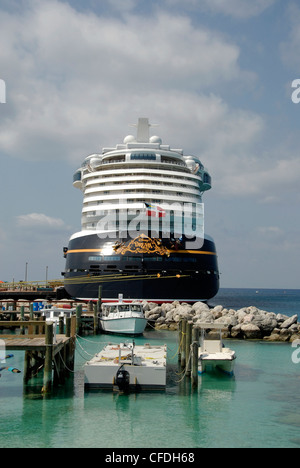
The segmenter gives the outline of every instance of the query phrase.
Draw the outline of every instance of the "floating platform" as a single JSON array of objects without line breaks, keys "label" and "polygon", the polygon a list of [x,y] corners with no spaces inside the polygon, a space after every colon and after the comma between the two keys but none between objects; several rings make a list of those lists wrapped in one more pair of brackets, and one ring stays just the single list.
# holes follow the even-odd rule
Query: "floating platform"
[{"label": "floating platform", "polygon": [[125,393],[133,391],[136,392],[144,390],[162,390],[166,388],[166,365],[167,349],[166,345],[162,346],[156,346],[148,344],[136,347],[134,343],[109,344],[105,346],[101,352],[97,354],[88,362],[84,365],[85,377],[85,388],[92,388],[107,389],[116,390]]}]

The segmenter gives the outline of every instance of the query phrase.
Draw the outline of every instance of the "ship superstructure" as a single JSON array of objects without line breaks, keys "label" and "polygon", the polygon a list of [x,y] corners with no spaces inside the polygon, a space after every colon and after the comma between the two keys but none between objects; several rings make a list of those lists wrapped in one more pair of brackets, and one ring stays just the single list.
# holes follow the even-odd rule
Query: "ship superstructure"
[{"label": "ship superstructure", "polygon": [[202,199],[203,193],[211,188],[211,177],[197,156],[184,156],[182,149],[172,149],[157,136],[150,136],[148,118],[139,118],[137,126],[137,137],[128,134],[122,143],[113,148],[103,148],[102,153],[89,155],[74,175],[73,185],[83,191],[82,230],[71,237],[68,247],[64,249],[66,258],[65,287],[71,296],[87,300],[97,298],[100,285],[104,301],[117,300],[119,292],[123,293],[124,299],[147,299],[157,301],[172,301],[176,299],[188,301],[205,300],[216,295],[219,285],[219,276],[216,251],[213,240],[204,234],[204,209]]}]

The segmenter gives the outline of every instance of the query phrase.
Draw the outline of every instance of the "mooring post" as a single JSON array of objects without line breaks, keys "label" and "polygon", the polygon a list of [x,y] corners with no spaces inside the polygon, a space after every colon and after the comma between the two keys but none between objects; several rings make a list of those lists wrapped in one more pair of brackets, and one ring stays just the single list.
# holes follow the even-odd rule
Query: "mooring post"
[{"label": "mooring post", "polygon": [[181,366],[182,368],[185,367],[186,363],[186,328],[187,322],[184,318],[182,321],[182,342],[181,361]]},{"label": "mooring post", "polygon": [[45,336],[45,344],[46,348],[44,362],[44,375],[42,393],[48,393],[51,391],[52,377],[52,369],[53,347],[53,324],[51,321],[50,323],[46,323]]},{"label": "mooring post", "polygon": [[25,351],[24,364],[24,377],[23,379],[25,384],[28,382],[31,377],[31,351]]},{"label": "mooring post", "polygon": [[82,308],[82,304],[78,304],[76,308],[76,334],[79,335],[81,334],[81,320]]},{"label": "mooring post", "polygon": [[[20,315],[21,321],[25,321],[25,306],[21,306],[20,313]],[[23,335],[25,334],[25,328],[26,327],[22,326],[20,328],[20,334]]]},{"label": "mooring post", "polygon": [[178,326],[178,338],[179,342],[178,353],[178,361],[180,364],[181,360],[182,346],[182,320],[180,320]]},{"label": "mooring post", "polygon": [[98,302],[97,300],[98,312],[102,311],[101,310],[102,300],[102,286],[99,286],[98,293]]},{"label": "mooring post", "polygon": [[29,314],[31,322],[33,320],[34,320],[33,305],[33,303],[30,303],[30,309]]},{"label": "mooring post", "polygon": [[70,337],[71,335],[71,317],[67,317],[66,320],[66,328],[65,333],[66,337]]},{"label": "mooring post", "polygon": [[190,377],[191,373],[191,352],[192,332],[192,323],[188,322],[186,324],[186,371],[185,375],[189,377]]},{"label": "mooring post", "polygon": [[[71,344],[70,339],[69,341],[65,347],[66,349],[66,353],[65,360],[67,368],[68,369],[70,369],[70,365],[71,359],[70,360],[71,350]],[[66,319],[66,323],[65,336],[70,338],[71,336],[71,317],[67,317]]]},{"label": "mooring post", "polygon": [[59,334],[64,334],[64,317],[59,317]]},{"label": "mooring post", "polygon": [[98,309],[97,304],[94,304],[93,307],[94,326],[94,335],[96,335],[98,331]]},{"label": "mooring post", "polygon": [[192,388],[197,388],[198,386],[198,372],[199,346],[199,329],[195,327],[193,327],[192,334]]},{"label": "mooring post", "polygon": [[74,370],[75,351],[75,347],[76,325],[76,318],[77,317],[73,316],[71,317],[66,319],[66,337],[70,338],[68,345],[67,343],[66,352],[66,363],[69,370],[72,371]]}]

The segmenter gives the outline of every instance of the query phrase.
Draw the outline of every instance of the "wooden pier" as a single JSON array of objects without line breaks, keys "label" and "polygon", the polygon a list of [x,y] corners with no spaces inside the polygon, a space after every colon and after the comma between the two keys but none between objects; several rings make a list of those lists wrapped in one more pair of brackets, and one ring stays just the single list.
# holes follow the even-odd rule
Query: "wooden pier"
[{"label": "wooden pier", "polygon": [[53,323],[47,323],[42,320],[0,322],[0,327],[11,328],[20,327],[21,334],[14,334],[8,335],[0,334],[0,339],[5,347],[5,351],[25,351],[24,372],[24,383],[27,384],[31,378],[35,376],[43,369],[43,382],[42,393],[50,393],[53,386],[64,383],[65,378],[69,373],[74,371],[75,341],[76,331],[76,315],[66,319],[66,329],[65,334],[56,334]]},{"label": "wooden pier", "polygon": [[[89,302],[89,303],[72,300],[63,300],[61,301],[57,301],[51,302],[54,306],[61,307],[67,306],[66,311],[70,308],[74,308],[76,311],[76,324],[77,335],[84,331],[91,332],[91,331],[95,334],[99,333],[98,311],[100,307],[98,303]],[[40,310],[34,310],[34,301],[16,301],[12,300],[8,301],[0,301],[0,329],[10,327],[11,329],[10,323],[14,321],[38,320],[42,319]]]}]

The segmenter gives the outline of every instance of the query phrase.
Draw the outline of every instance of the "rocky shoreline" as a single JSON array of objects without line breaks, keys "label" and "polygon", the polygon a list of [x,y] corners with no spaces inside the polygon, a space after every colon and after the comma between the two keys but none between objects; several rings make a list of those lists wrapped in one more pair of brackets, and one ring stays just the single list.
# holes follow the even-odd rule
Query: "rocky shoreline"
[{"label": "rocky shoreline", "polygon": [[201,302],[197,302],[193,305],[176,301],[159,305],[155,303],[144,301],[143,306],[146,319],[157,329],[166,330],[177,330],[179,321],[183,319],[193,322],[196,327],[202,322],[211,323],[224,323],[223,338],[248,339],[257,339],[274,342],[292,342],[297,339],[300,339],[300,324],[298,321],[298,315],[288,316],[262,310],[254,306],[244,307],[238,310],[231,309],[227,309],[220,305],[211,308],[205,303]]}]

